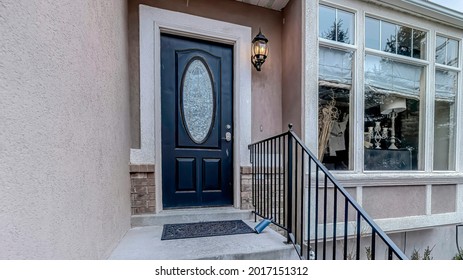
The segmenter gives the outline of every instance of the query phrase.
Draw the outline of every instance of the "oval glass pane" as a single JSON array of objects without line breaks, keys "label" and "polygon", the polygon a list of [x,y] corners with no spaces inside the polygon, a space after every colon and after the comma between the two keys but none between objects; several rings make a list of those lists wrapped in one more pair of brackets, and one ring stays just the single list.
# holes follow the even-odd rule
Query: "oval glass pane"
[{"label": "oval glass pane", "polygon": [[186,128],[190,137],[194,142],[199,144],[204,142],[206,140],[213,125],[214,113],[214,97],[212,79],[205,63],[200,59],[194,58],[188,65],[184,72],[181,98],[182,110],[183,117]]}]

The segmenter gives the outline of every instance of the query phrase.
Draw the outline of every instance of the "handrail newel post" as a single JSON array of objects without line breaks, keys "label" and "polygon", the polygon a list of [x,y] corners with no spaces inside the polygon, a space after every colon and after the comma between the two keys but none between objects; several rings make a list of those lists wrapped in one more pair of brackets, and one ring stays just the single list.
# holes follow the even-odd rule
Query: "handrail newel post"
[{"label": "handrail newel post", "polygon": [[[292,233],[292,210],[293,212],[292,205],[292,186],[293,180],[292,171],[293,157],[292,159],[293,153],[293,141],[292,134],[288,132],[288,148],[287,153],[288,151],[287,175],[288,173],[287,180],[287,207],[286,212],[287,230],[287,242],[289,243],[293,242],[291,240],[290,234]],[[292,123],[287,126],[289,127],[289,131],[292,131]]]}]

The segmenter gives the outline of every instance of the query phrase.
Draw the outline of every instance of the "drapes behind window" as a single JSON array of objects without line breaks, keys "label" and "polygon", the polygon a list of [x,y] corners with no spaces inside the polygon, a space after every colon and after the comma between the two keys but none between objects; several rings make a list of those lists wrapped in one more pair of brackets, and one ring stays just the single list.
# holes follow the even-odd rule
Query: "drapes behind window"
[{"label": "drapes behind window", "polygon": [[320,47],[319,58],[319,80],[327,82],[351,85],[352,83],[352,52],[348,52],[330,48]]},{"label": "drapes behind window", "polygon": [[415,99],[419,100],[422,82],[421,83],[423,67],[402,63],[385,58],[371,55],[366,55],[365,64],[365,80],[366,90],[386,94],[394,95],[400,97]]},{"label": "drapes behind window", "polygon": [[454,103],[457,90],[457,72],[451,71],[440,70],[436,70],[436,74],[435,78],[436,80],[435,87],[435,97],[437,101],[445,101]]},{"label": "drapes behind window", "polygon": [[[423,71],[423,67],[394,61],[386,58],[370,55],[366,55],[365,64],[365,80],[366,90],[369,91],[387,95],[394,95],[406,98],[419,99],[421,90]],[[327,82],[348,85],[352,85],[352,61],[353,53],[325,47],[320,47],[319,54],[319,80]],[[443,101],[454,102],[457,89],[457,72],[436,70],[436,100]]]}]

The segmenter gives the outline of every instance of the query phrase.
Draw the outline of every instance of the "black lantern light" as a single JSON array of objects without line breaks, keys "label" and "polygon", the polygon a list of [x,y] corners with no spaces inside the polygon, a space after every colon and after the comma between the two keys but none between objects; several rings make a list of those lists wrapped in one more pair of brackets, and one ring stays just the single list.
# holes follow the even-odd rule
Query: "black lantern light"
[{"label": "black lantern light", "polygon": [[260,29],[259,28],[259,32],[256,36],[252,41],[252,54],[251,61],[257,70],[257,71],[261,71],[261,67],[268,55],[268,39],[262,34]]}]

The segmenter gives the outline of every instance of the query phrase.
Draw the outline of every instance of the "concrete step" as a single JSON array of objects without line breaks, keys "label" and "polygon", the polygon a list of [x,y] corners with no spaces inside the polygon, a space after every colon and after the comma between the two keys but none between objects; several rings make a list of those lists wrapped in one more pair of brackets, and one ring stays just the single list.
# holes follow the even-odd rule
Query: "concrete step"
[{"label": "concrete step", "polygon": [[233,220],[249,220],[254,219],[251,210],[242,210],[231,207],[208,207],[206,208],[195,208],[185,209],[165,210],[157,214],[135,215],[132,216],[131,221],[132,227],[155,226],[161,226],[165,224],[188,223],[208,221]]},{"label": "concrete step", "polygon": [[[159,225],[153,226],[135,227],[129,230],[120,243],[112,253],[109,259],[142,260],[203,259],[216,260],[296,260],[298,257],[294,249],[293,245],[285,243],[286,239],[282,236],[268,227],[260,234],[255,233],[221,236],[168,240],[161,241],[163,227]],[[252,229],[255,225],[254,221],[245,221]]]}]

